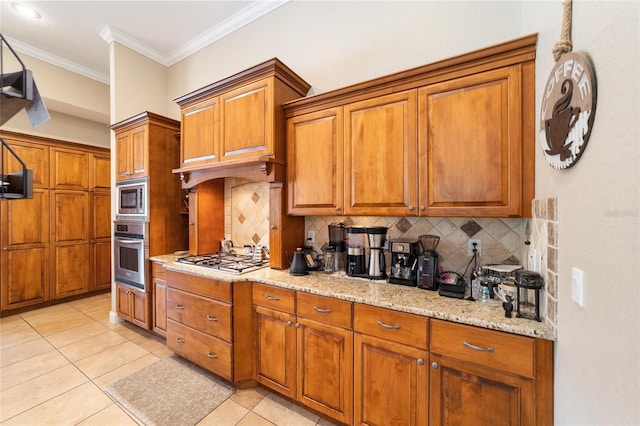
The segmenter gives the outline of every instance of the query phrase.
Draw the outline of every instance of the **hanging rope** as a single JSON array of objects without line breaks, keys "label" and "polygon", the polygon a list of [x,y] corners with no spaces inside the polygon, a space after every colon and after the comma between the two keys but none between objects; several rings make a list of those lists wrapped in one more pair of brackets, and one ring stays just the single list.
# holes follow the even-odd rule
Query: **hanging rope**
[{"label": "hanging rope", "polygon": [[561,39],[557,42],[552,51],[554,58],[557,63],[561,55],[572,51],[571,31],[572,11],[572,0],[564,0],[564,9],[562,27]]}]

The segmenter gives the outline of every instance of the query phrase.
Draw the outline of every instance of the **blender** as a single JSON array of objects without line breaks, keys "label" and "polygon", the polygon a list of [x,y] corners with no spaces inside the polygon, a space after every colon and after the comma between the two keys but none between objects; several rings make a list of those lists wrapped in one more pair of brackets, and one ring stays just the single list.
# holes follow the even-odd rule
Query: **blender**
[{"label": "blender", "polygon": [[346,228],[347,236],[346,274],[350,276],[366,276],[365,250],[366,238],[366,231],[365,227],[351,226]]},{"label": "blender", "polygon": [[423,252],[418,256],[418,266],[417,287],[423,289],[434,290],[438,289],[437,275],[438,271],[438,254],[435,250],[439,242],[440,237],[435,235],[422,235],[418,237]]},{"label": "blender", "polygon": [[368,239],[370,255],[369,253],[368,277],[372,279],[384,279],[387,277],[386,270],[386,266],[384,254],[384,247],[386,239],[387,227],[367,227],[366,231]]}]

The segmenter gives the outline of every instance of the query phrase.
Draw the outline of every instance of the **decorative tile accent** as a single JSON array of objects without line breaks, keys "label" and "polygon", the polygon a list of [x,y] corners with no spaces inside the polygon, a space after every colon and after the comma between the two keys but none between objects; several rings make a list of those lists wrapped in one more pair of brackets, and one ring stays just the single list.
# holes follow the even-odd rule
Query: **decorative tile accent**
[{"label": "decorative tile accent", "polygon": [[401,218],[395,225],[396,229],[402,234],[405,234],[410,228],[411,230],[412,225],[407,219],[403,218]]},{"label": "decorative tile accent", "polygon": [[467,236],[471,238],[472,237],[478,233],[482,228],[478,223],[472,220],[471,220],[462,225],[460,228]]},{"label": "decorative tile accent", "polygon": [[252,201],[256,204],[258,203],[260,199],[260,195],[258,193],[254,193],[251,197]]}]

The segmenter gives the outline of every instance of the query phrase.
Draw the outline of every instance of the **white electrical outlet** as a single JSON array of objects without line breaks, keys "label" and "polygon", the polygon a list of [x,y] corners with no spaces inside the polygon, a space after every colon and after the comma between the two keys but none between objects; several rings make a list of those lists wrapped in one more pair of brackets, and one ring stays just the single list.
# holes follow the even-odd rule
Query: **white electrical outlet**
[{"label": "white electrical outlet", "polygon": [[310,244],[314,244],[315,242],[315,231],[313,231],[309,230],[308,232],[307,230],[307,238],[306,242]]},{"label": "white electrical outlet", "polygon": [[584,307],[584,271],[581,270],[573,266],[572,271],[572,297],[573,301],[581,307]]},{"label": "white electrical outlet", "polygon": [[471,239],[469,240],[468,241],[468,254],[469,256],[473,256],[474,252],[474,245],[475,243],[475,248],[479,257],[482,253],[481,246],[481,240],[477,239]]}]

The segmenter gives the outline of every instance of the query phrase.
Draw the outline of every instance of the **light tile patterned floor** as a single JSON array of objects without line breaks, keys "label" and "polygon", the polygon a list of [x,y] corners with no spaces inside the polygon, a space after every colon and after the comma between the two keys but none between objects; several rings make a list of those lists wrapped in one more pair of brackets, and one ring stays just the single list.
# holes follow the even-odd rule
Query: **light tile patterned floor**
[{"label": "light tile patterned floor", "polygon": [[[137,421],[102,391],[106,386],[171,354],[165,347],[164,341],[151,333],[127,323],[112,324],[108,321],[112,295],[105,294],[11,316],[0,319],[0,425],[136,425]],[[332,425],[328,421],[261,388],[238,391],[200,422],[198,426],[213,425],[219,426],[304,425]]]}]

